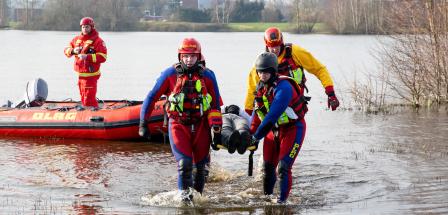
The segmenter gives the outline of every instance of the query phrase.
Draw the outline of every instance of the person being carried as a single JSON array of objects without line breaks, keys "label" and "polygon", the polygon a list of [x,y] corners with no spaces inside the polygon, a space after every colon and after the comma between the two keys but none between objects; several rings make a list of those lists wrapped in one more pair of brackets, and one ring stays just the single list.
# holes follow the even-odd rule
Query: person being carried
[{"label": "person being carried", "polygon": [[286,76],[280,76],[278,73],[278,64],[277,57],[274,53],[265,52],[258,56],[255,65],[257,73],[260,79],[255,96],[255,115],[251,124],[251,132],[253,135],[248,150],[255,151],[258,147],[258,143],[263,137],[263,157],[264,161],[263,176],[263,187],[265,195],[272,195],[277,178],[276,169],[280,179],[280,195],[277,202],[282,203],[286,202],[292,186],[292,166],[301,148],[304,138],[306,130],[306,125],[304,117],[307,110],[302,88],[291,78]]},{"label": "person being carried", "polygon": [[213,150],[227,149],[230,154],[232,154],[237,150],[239,154],[244,154],[249,143],[251,138],[249,128],[249,117],[244,111],[240,111],[240,108],[236,105],[230,105],[225,107],[224,112],[222,115],[223,122],[221,134],[221,139],[220,143],[212,145]]},{"label": "person being carried", "polygon": [[73,38],[68,46],[64,50],[65,55],[70,58],[70,57],[75,56],[74,61],[74,69],[78,74],[78,84],[82,105],[86,107],[91,107],[98,108],[98,103],[96,99],[97,87],[97,82],[101,75],[100,70],[101,64],[105,62],[107,58],[107,49],[103,40],[99,37],[99,33],[95,28],[95,24],[93,19],[89,17],[85,17],[80,20],[81,34]]},{"label": "person being carried", "polygon": [[[178,165],[178,188],[181,192],[182,201],[186,204],[192,204],[193,196],[192,188],[201,193],[203,192],[205,181],[205,166],[209,161],[209,157],[210,145],[212,141],[211,136],[211,130],[216,133],[220,133],[222,124],[220,97],[219,89],[214,73],[200,63],[201,53],[201,47],[199,42],[193,38],[186,38],[182,42],[178,50],[178,58],[179,62],[166,69],[157,80],[155,84],[146,97],[141,108],[140,116],[139,135],[143,137],[149,138],[150,134],[148,126],[148,119],[154,108],[155,102],[163,95],[168,95],[168,104],[166,108],[168,116],[168,132],[171,148]],[[194,181],[192,176],[193,165],[197,168],[194,177]]]},{"label": "person being carried", "polygon": [[[321,82],[322,86],[323,86],[328,97],[328,106],[332,111],[336,110],[339,105],[339,102],[335,94],[333,82],[331,77],[326,67],[319,62],[312,54],[303,48],[297,45],[289,43],[284,43],[282,33],[277,27],[269,27],[264,34],[264,39],[266,51],[273,53],[277,56],[279,65],[278,70],[279,75],[284,75],[293,78],[303,89],[307,89],[305,85],[306,80],[305,76],[304,69],[316,76]],[[250,115],[252,115],[254,104],[254,99],[257,85],[260,79],[257,74],[255,67],[253,67],[249,74],[247,92],[245,102],[245,111]],[[309,96],[305,98],[309,101]]]}]

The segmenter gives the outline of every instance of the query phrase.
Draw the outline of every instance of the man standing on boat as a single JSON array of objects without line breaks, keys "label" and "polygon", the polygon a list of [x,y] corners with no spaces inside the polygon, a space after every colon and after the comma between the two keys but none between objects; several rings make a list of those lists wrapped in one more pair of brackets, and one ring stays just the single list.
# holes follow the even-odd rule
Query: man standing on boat
[{"label": "man standing on boat", "polygon": [[[282,33],[277,27],[270,27],[265,31],[264,40],[267,53],[268,52],[274,53],[277,57],[279,66],[278,71],[279,75],[284,75],[293,78],[302,88],[307,90],[305,84],[306,80],[304,70],[306,70],[318,78],[323,86],[328,97],[328,106],[332,111],[336,110],[339,105],[339,102],[335,94],[332,79],[326,67],[317,60],[313,55],[303,48],[297,45],[289,43],[284,43]],[[260,79],[257,74],[255,67],[253,67],[250,72],[248,79],[248,86],[245,103],[245,111],[251,115],[254,107],[254,98],[256,90],[256,87]]]},{"label": "man standing on boat", "polygon": [[107,49],[105,43],[99,36],[99,34],[95,28],[94,20],[89,17],[85,17],[80,20],[81,34],[73,38],[68,47],[65,48],[64,52],[67,57],[75,56],[74,65],[74,69],[78,74],[78,84],[82,105],[85,106],[97,108],[98,107],[98,103],[96,99],[97,87],[97,82],[101,74],[100,71],[100,65],[106,61],[107,57]]},{"label": "man standing on boat", "polygon": [[[220,133],[222,125],[222,118],[220,108],[220,95],[216,79],[214,73],[209,69],[204,66],[201,60],[201,47],[199,42],[193,38],[185,38],[178,49],[178,58],[179,62],[166,69],[157,80],[154,86],[145,99],[143,103],[140,115],[139,135],[143,137],[149,137],[150,133],[148,126],[149,117],[154,108],[155,102],[163,95],[168,96],[168,104],[166,108],[169,117],[168,126],[168,131],[171,148],[178,165],[178,188],[181,192],[182,201],[187,204],[191,204],[193,199],[192,187],[202,194],[205,182],[205,166],[208,162],[211,139],[211,129],[216,133]],[[193,164],[196,168],[196,172],[194,177],[192,177]]]}]

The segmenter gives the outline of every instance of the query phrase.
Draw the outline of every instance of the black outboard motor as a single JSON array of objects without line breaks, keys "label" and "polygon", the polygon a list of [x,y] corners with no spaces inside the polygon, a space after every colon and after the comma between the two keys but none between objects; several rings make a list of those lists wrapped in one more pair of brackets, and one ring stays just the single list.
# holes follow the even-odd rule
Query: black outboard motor
[{"label": "black outboard motor", "polygon": [[37,78],[37,79],[29,81],[26,86],[26,91],[23,100],[19,101],[15,107],[16,108],[38,107],[42,106],[45,102],[48,94],[48,88],[47,84],[43,79],[39,78]]}]

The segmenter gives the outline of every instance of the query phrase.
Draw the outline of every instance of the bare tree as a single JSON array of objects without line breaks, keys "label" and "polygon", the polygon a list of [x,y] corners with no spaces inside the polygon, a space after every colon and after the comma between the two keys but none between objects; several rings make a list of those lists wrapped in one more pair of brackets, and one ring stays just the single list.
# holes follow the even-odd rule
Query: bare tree
[{"label": "bare tree", "polygon": [[213,2],[214,7],[213,12],[214,16],[212,17],[212,21],[218,23],[229,23],[230,15],[235,5],[234,1],[228,0],[217,0]]},{"label": "bare tree", "polygon": [[447,78],[448,74],[448,36],[447,31],[448,21],[447,16],[448,4],[448,0],[425,0],[423,1],[405,1],[397,2],[391,11],[393,11],[388,21],[393,30],[396,27],[398,34],[393,34],[389,36],[392,42],[385,44],[381,52],[379,52],[383,63],[388,67],[391,73],[391,78],[387,81],[393,90],[400,96],[411,103],[415,106],[420,106],[424,104],[440,103],[447,102],[448,86]]},{"label": "bare tree", "polygon": [[319,12],[318,4],[319,0],[294,0],[295,12],[296,31],[302,33],[307,33],[312,32],[314,27],[318,20],[319,16]]},{"label": "bare tree", "polygon": [[7,0],[0,0],[0,27],[5,26],[7,26],[9,21],[8,17],[9,15],[8,11],[9,9],[9,1]]}]

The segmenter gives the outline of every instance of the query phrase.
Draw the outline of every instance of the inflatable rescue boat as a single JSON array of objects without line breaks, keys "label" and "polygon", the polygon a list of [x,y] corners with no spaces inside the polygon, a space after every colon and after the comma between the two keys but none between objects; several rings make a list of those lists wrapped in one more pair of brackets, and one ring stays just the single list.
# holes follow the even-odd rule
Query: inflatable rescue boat
[{"label": "inflatable rescue boat", "polygon": [[[79,102],[69,101],[45,101],[47,96],[47,84],[41,79],[37,79],[32,82],[27,84],[27,91],[25,98],[16,105],[9,101],[7,104],[0,108],[0,137],[51,137],[68,138],[91,139],[122,140],[139,139],[138,130],[140,110],[142,105],[142,101],[116,100],[107,100],[99,102],[99,108],[84,108]],[[153,113],[150,117],[148,126],[152,135],[161,134],[167,130],[163,128],[164,113],[163,106],[166,100],[161,100],[156,103]]]}]

